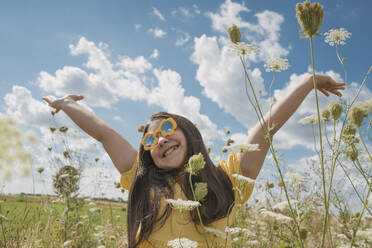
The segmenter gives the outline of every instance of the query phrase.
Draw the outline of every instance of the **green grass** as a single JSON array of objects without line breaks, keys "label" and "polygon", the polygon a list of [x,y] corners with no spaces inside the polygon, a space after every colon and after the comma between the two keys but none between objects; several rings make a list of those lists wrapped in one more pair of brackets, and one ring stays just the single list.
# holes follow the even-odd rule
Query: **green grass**
[{"label": "green grass", "polygon": [[[66,241],[71,240],[76,244],[72,247],[86,247],[104,245],[107,247],[115,247],[118,240],[126,236],[126,205],[123,203],[107,202],[99,201],[85,202],[81,198],[77,201],[82,205],[70,204],[70,210],[66,211],[67,207],[67,203],[53,203],[53,199],[45,197],[33,197],[21,196],[14,198],[4,198],[4,196],[0,198],[3,202],[0,203],[0,213],[2,216],[0,224],[0,247],[16,247],[30,244],[33,247],[52,247],[61,245]],[[99,208],[101,210],[93,212],[89,209]]]}]

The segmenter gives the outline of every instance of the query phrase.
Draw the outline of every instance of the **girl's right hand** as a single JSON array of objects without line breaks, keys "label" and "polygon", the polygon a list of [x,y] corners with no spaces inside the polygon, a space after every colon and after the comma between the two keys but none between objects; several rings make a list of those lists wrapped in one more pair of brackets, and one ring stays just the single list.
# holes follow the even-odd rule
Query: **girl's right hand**
[{"label": "girl's right hand", "polygon": [[55,109],[56,109],[55,113],[58,113],[64,103],[70,101],[76,101],[81,100],[85,97],[81,95],[68,95],[64,97],[54,100],[50,100],[49,98],[45,97],[41,98],[44,100],[49,104],[49,106]]}]

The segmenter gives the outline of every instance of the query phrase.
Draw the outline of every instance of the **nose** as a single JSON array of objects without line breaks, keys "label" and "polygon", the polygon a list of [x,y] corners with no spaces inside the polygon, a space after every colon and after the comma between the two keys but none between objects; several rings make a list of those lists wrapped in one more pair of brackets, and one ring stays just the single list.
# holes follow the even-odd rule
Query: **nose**
[{"label": "nose", "polygon": [[159,142],[158,142],[160,146],[162,146],[168,142],[167,138],[160,135],[159,138]]}]

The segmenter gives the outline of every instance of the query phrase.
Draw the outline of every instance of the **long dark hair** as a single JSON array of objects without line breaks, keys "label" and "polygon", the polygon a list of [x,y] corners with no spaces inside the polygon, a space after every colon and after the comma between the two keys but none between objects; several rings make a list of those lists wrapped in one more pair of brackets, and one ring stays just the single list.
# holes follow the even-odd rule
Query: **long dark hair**
[{"label": "long dark hair", "polygon": [[[128,240],[129,248],[134,248],[144,239],[148,239],[153,229],[156,222],[160,222],[159,229],[165,222],[172,210],[168,204],[165,210],[158,218],[161,197],[172,198],[174,194],[170,182],[178,182],[186,196],[190,200],[194,200],[191,188],[189,182],[189,174],[184,171],[184,167],[172,170],[166,170],[158,168],[155,164],[151,156],[150,151],[144,151],[142,143],[139,150],[139,163],[135,178],[130,189],[128,200],[127,226],[128,230]],[[235,200],[231,181],[225,172],[219,167],[215,166],[209,156],[199,131],[193,123],[184,117],[177,115],[164,112],[159,112],[151,115],[151,121],[172,117],[176,121],[177,125],[183,132],[187,142],[187,150],[184,162],[185,165],[192,155],[200,153],[204,156],[205,166],[197,175],[192,177],[193,184],[197,182],[206,182],[208,186],[208,193],[199,210],[204,224],[208,224],[227,216],[231,207]],[[199,219],[196,210],[190,211],[191,219],[195,224],[199,223]],[[149,123],[144,128],[144,135],[148,131]]]}]

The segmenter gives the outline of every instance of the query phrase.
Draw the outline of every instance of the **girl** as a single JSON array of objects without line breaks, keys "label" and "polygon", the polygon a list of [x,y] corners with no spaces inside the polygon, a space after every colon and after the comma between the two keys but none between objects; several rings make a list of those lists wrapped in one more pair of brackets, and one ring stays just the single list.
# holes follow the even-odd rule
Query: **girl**
[{"label": "girl", "polygon": [[[212,247],[225,247],[225,239],[221,237],[214,238],[202,226],[219,230],[223,233],[229,220],[234,220],[235,205],[247,201],[253,189],[252,184],[241,190],[242,194],[238,195],[232,189],[237,186],[233,174],[239,174],[249,178],[256,179],[260,171],[270,145],[264,139],[262,124],[257,123],[247,140],[247,144],[259,144],[259,151],[238,153],[234,152],[230,153],[227,161],[221,161],[218,166],[214,165],[209,156],[199,131],[193,123],[182,116],[162,112],[154,114],[146,125],[139,152],[123,137],[107,124],[79,105],[77,101],[85,98],[80,95],[70,95],[53,101],[45,97],[43,99],[57,112],[62,109],[78,126],[91,136],[103,144],[104,148],[121,174],[121,183],[124,189],[129,189],[127,221],[129,248],[138,247],[167,247],[169,241],[180,237],[199,242],[199,247],[206,247],[206,240],[213,241]],[[272,141],[273,136],[292,115],[304,99],[313,88],[313,77],[309,77],[300,83],[284,98],[273,107],[270,119],[268,112],[264,117],[264,125],[274,126],[269,135]],[[196,209],[182,214],[174,210],[166,203],[166,199],[173,199],[194,200],[189,181],[189,173],[184,170],[191,156],[200,153],[204,156],[205,167],[196,175],[192,175],[192,183],[202,182],[207,183],[208,192],[199,208],[200,219]],[[341,97],[339,90],[344,89],[344,83],[337,83],[330,76],[316,75],[317,89],[325,95],[329,97],[329,92]],[[228,238],[227,247],[231,247],[230,238]]]}]

